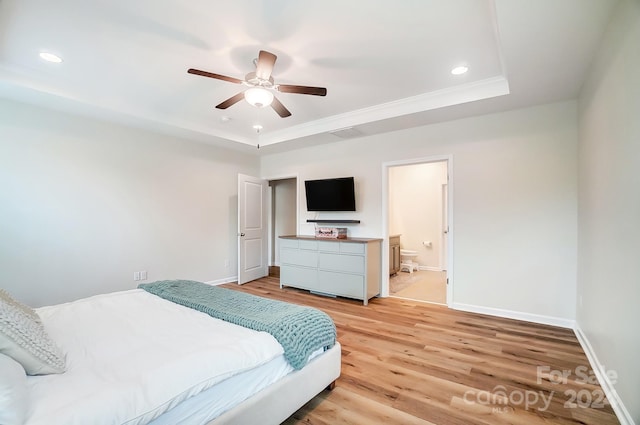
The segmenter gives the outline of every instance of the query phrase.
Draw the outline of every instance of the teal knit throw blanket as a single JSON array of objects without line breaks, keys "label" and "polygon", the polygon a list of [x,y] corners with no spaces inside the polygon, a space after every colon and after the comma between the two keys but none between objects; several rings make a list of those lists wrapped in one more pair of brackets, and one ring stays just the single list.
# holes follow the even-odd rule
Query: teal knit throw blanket
[{"label": "teal knit throw blanket", "polygon": [[268,332],[283,346],[285,358],[294,369],[300,369],[305,366],[311,354],[321,348],[330,348],[336,343],[336,326],[327,314],[317,309],[264,298],[228,289],[208,285],[200,282],[184,280],[168,280],[144,284],[139,284],[139,288],[173,302],[208,314],[213,317],[258,331]]}]

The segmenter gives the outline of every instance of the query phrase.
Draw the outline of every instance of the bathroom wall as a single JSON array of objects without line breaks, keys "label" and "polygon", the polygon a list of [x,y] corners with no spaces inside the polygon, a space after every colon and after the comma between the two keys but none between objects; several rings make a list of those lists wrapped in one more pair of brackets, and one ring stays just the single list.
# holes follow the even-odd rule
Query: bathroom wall
[{"label": "bathroom wall", "polygon": [[[447,268],[442,262],[442,248],[443,212],[442,192],[443,186],[446,182],[447,167],[445,162],[428,163],[397,166],[389,169],[389,234],[401,234],[401,248],[418,251],[418,256],[414,261],[418,262],[422,268],[430,270],[442,270]],[[423,245],[425,241],[431,242],[430,246]]]}]

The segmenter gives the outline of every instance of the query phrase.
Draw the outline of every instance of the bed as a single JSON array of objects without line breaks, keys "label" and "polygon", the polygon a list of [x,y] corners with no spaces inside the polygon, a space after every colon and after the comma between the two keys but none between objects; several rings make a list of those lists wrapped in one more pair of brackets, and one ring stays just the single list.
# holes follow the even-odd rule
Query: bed
[{"label": "bed", "polygon": [[[41,370],[29,363],[33,358],[22,359],[7,347],[7,340],[21,337],[0,328],[0,423],[29,425],[82,424],[172,425],[177,424],[279,424],[325,388],[331,387],[340,374],[340,344],[336,341],[333,323],[333,339],[312,326],[291,325],[286,335],[266,332],[254,323],[244,326],[238,325],[254,317],[244,302],[258,302],[258,310],[269,310],[272,322],[285,323],[283,312],[290,308],[299,315],[324,313],[317,310],[285,303],[274,305],[260,303],[273,301],[226,289],[198,284],[216,291],[213,295],[190,297],[153,293],[157,287],[131,290],[95,296],[68,303],[31,310],[0,295],[0,321],[19,320],[36,322],[28,326],[40,327],[50,341],[27,355],[38,355],[51,363]],[[223,303],[230,306],[222,319],[215,317],[226,293],[218,291],[228,291],[232,299]],[[324,321],[321,315],[312,319],[313,324]],[[212,305],[207,298],[216,298]],[[31,368],[31,377],[24,374]]]}]

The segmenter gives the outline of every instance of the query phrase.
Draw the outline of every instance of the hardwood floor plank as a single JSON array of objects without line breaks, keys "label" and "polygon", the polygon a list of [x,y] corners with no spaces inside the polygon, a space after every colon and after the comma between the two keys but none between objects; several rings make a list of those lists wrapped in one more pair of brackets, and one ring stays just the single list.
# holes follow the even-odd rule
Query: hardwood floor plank
[{"label": "hardwood floor plank", "polygon": [[[407,413],[381,403],[372,403],[365,397],[342,388],[337,388],[328,395],[326,399],[337,407],[338,411],[343,410],[341,406],[350,406],[349,410],[350,414],[346,423],[352,424],[363,423],[378,423],[383,424],[396,423],[400,423],[408,425],[434,425],[433,423],[416,417]],[[376,419],[372,422],[371,417]]]},{"label": "hardwood floor plank", "polygon": [[359,301],[318,296],[302,290],[291,288],[280,289],[278,277],[266,277],[244,285],[226,284],[222,286],[252,294],[317,308],[329,314],[335,322],[342,349],[342,373],[333,391],[324,391],[286,420],[285,424],[431,424],[440,425],[565,424],[606,425],[619,423],[610,405],[599,406],[584,404],[571,408],[572,394],[585,390],[595,401],[602,390],[598,384],[582,383],[575,369],[582,367],[581,373],[593,374],[585,354],[572,330],[550,326],[453,310],[443,306],[395,298],[373,298],[366,307]]}]

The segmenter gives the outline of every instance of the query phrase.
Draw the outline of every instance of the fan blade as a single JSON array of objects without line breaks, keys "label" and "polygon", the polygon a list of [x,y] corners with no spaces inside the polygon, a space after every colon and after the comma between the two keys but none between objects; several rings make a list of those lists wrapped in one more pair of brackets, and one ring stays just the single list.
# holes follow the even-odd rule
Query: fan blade
[{"label": "fan blade", "polygon": [[217,109],[226,109],[231,106],[242,100],[244,98],[244,94],[245,93],[241,92],[224,101],[216,106]]},{"label": "fan blade", "polygon": [[271,106],[280,117],[285,118],[289,116],[291,116],[291,112],[275,97],[274,96]]},{"label": "fan blade", "polygon": [[256,76],[263,80],[268,80],[271,76],[273,69],[277,56],[269,52],[261,50],[259,53],[258,61],[256,67]]},{"label": "fan blade", "polygon": [[322,87],[314,87],[291,85],[284,85],[280,84],[277,88],[279,92],[288,93],[292,93],[312,95],[321,96],[326,96],[327,92],[327,89]]},{"label": "fan blade", "polygon": [[216,79],[222,80],[237,84],[241,84],[243,81],[239,79],[222,75],[209,72],[195,69],[192,68],[188,70],[188,73]]}]

